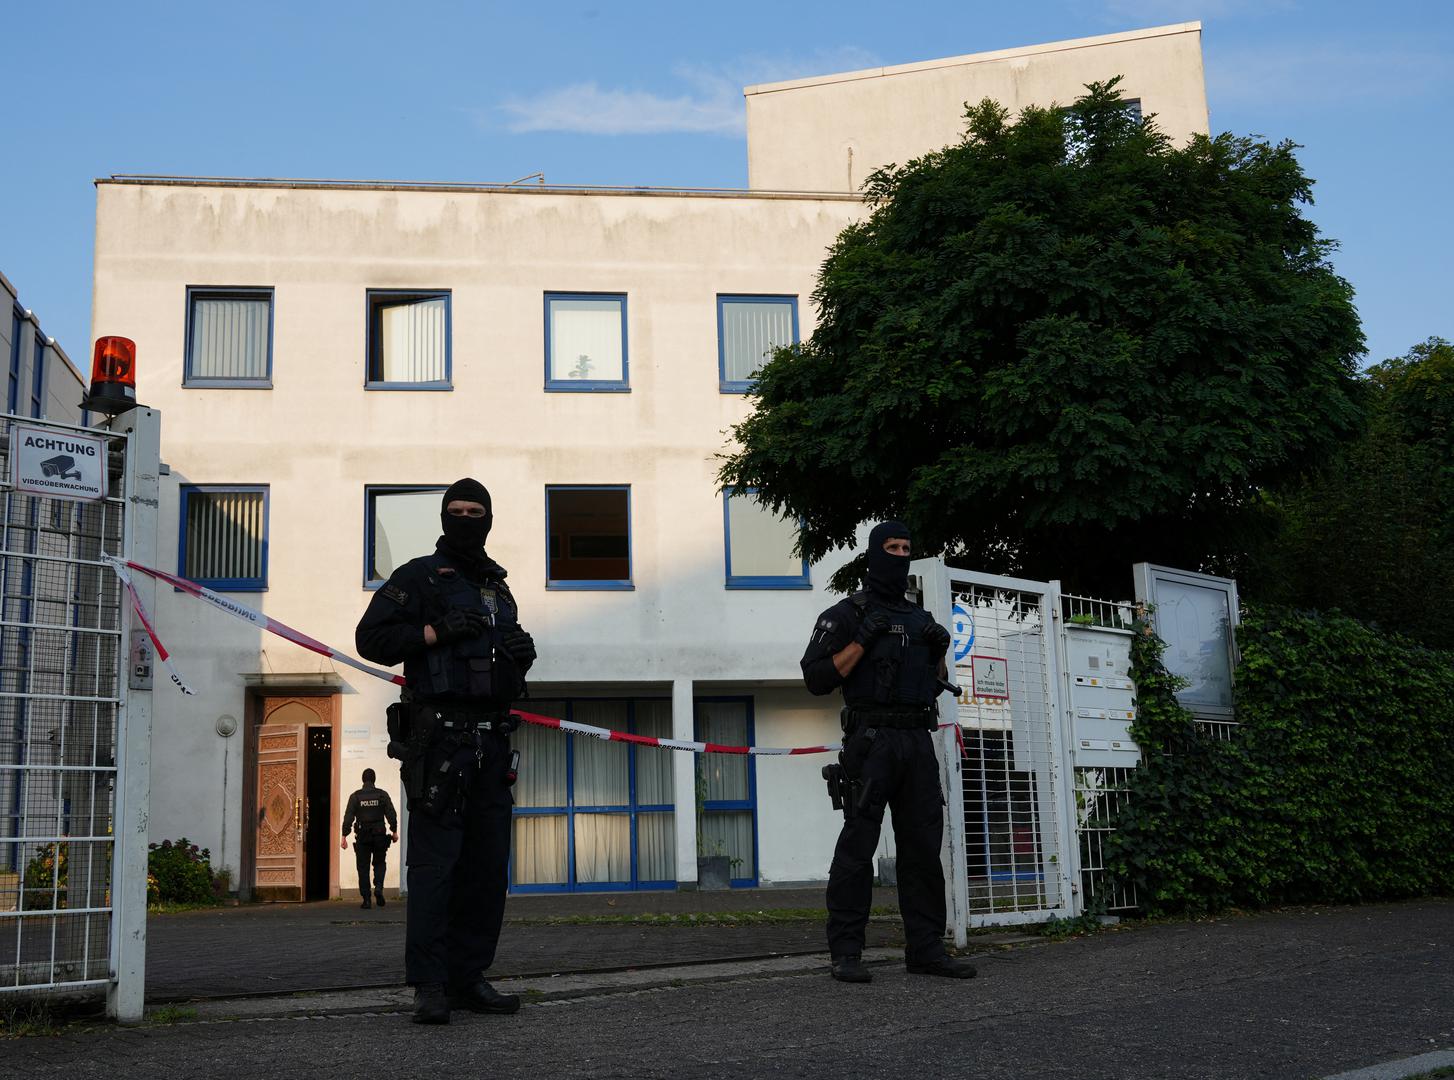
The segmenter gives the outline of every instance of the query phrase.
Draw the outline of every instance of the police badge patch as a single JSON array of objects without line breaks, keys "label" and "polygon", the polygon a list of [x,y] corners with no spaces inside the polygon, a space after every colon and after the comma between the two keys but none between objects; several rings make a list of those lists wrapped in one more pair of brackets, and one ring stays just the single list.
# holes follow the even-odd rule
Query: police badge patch
[{"label": "police badge patch", "polygon": [[818,626],[819,628],[829,632],[833,631],[836,625],[835,621],[832,618],[824,617],[819,619]]},{"label": "police badge patch", "polygon": [[498,613],[498,603],[496,593],[494,589],[486,588],[481,588],[480,591],[481,602],[488,612],[493,615]]},{"label": "police badge patch", "polygon": [[406,604],[408,597],[407,592],[396,585],[392,584],[385,584],[380,590],[383,595],[401,605]]}]

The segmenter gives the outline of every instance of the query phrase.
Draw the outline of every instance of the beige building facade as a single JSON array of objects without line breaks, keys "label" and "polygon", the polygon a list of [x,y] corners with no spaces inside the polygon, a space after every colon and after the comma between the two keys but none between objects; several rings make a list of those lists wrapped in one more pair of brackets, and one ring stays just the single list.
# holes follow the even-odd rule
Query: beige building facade
[{"label": "beige building facade", "polygon": [[[177,552],[162,568],[192,577],[315,638],[352,652],[353,627],[387,570],[433,547],[440,489],[464,474],[483,481],[495,500],[489,551],[502,565],[539,652],[526,709],[640,734],[789,748],[837,739],[837,701],[807,695],[797,665],[815,615],[835,600],[824,585],[845,554],[810,568],[791,558],[792,527],[721,491],[715,477],[731,426],[748,415],[750,374],[766,347],[807,337],[815,326],[810,296],[826,247],[865,212],[841,144],[859,147],[864,167],[955,139],[961,101],[1003,94],[1007,105],[1070,99],[1081,82],[1122,71],[1144,106],[1195,132],[1206,125],[1197,27],[1183,27],[748,90],[752,190],[622,190],[116,177],[98,182],[93,330],[138,342],[138,399],[162,412],[162,550]],[[338,813],[366,766],[397,790],[383,719],[396,688],[222,615],[180,593],[159,592],[156,623],[196,696],[156,694],[152,839],[185,835],[206,846],[246,892],[296,899],[349,892],[352,866],[339,864]],[[699,856],[727,855],[735,885],[823,881],[838,825],[817,774],[826,757],[707,757],[524,729],[511,886],[517,890],[654,888],[696,884]]]}]

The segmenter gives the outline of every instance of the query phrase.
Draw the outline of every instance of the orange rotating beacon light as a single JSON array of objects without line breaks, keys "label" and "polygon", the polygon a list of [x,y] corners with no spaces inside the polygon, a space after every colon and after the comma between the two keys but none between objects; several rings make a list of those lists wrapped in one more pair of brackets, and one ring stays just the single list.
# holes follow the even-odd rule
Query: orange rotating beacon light
[{"label": "orange rotating beacon light", "polygon": [[97,339],[94,350],[90,387],[81,404],[83,408],[112,416],[136,408],[135,383],[136,345],[131,339],[119,336],[106,336]]}]

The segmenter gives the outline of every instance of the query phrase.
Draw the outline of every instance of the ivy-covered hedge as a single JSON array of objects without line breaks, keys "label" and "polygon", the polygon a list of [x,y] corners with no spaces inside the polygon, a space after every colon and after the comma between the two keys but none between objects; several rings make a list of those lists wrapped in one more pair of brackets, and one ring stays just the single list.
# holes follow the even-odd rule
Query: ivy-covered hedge
[{"label": "ivy-covered hedge", "polygon": [[1217,740],[1199,731],[1173,696],[1178,684],[1160,662],[1165,646],[1142,624],[1133,645],[1132,675],[1137,684],[1138,716],[1133,733],[1143,750],[1143,763],[1130,780],[1131,796],[1110,839],[1110,872],[1135,884],[1144,907],[1153,915],[1299,902],[1343,902],[1454,892],[1454,656],[1382,632],[1344,616],[1270,610],[1249,613],[1238,632],[1237,715],[1241,727],[1231,740]]}]

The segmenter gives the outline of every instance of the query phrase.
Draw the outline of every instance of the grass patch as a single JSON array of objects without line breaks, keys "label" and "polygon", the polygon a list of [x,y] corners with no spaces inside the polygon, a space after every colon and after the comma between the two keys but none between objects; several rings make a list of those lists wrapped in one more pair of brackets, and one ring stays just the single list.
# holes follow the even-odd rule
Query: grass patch
[{"label": "grass patch", "polygon": [[229,905],[219,900],[182,902],[176,901],[157,902],[148,905],[148,914],[169,914],[194,911],[218,909]]},{"label": "grass patch", "polygon": [[155,1025],[167,1025],[196,1020],[198,1015],[197,1010],[189,1006],[171,1005],[162,1005],[147,1013],[145,1019],[147,1023]]},{"label": "grass patch", "polygon": [[[513,925],[578,926],[613,925],[647,926],[729,927],[788,925],[825,922],[827,915],[826,909],[801,908],[788,908],[752,911],[611,914],[597,915],[514,916],[505,921]],[[870,916],[898,916],[898,909],[891,907],[873,907]]]},{"label": "grass patch", "polygon": [[1421,1073],[1405,1078],[1405,1080],[1439,1080],[1439,1078],[1445,1078],[1454,1077],[1454,1066],[1445,1066]]},{"label": "grass patch", "polygon": [[66,1025],[59,1018],[50,1004],[43,1001],[10,1004],[0,1008],[0,1038],[11,1039],[40,1036],[54,1036],[60,1034]]},{"label": "grass patch", "polygon": [[1072,918],[1061,918],[1053,916],[1045,923],[1037,924],[1030,928],[1034,933],[1052,940],[1065,940],[1069,938],[1085,936],[1105,930],[1107,926],[1101,922],[1098,916],[1091,914],[1085,914]]}]

